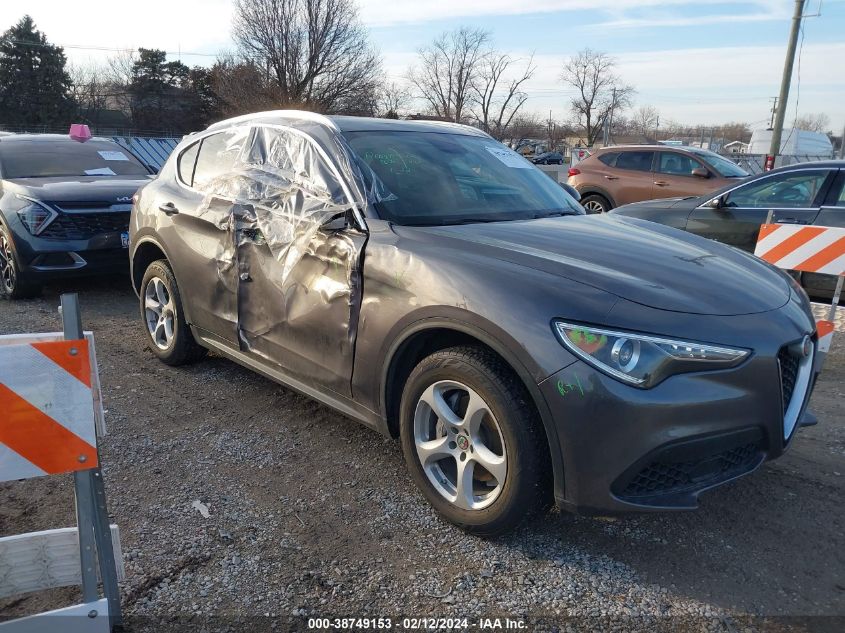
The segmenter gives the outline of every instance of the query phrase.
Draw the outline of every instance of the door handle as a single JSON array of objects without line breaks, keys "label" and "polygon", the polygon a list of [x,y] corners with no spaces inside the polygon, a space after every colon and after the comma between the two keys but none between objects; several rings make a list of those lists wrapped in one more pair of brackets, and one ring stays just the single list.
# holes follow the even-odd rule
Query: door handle
[{"label": "door handle", "polygon": [[167,202],[159,206],[159,210],[166,214],[166,215],[170,216],[180,213],[177,207],[171,202]]},{"label": "door handle", "polygon": [[805,220],[794,218],[778,218],[773,221],[778,224],[800,224],[804,225],[809,223]]},{"label": "door handle", "polygon": [[619,178],[620,177],[609,175],[605,175],[604,178],[608,180],[618,180]]},{"label": "door handle", "polygon": [[667,186],[671,184],[665,181],[654,181],[654,185],[662,187]]}]

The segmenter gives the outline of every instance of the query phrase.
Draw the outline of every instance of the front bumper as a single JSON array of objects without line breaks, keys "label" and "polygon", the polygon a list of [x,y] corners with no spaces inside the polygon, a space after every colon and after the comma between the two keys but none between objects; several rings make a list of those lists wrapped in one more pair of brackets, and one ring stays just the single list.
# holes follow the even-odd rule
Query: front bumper
[{"label": "front bumper", "polygon": [[[638,511],[695,509],[699,493],[750,473],[767,460],[781,456],[793,438],[798,424],[784,426],[783,384],[778,353],[813,330],[808,318],[797,328],[794,305],[765,315],[734,318],[767,321],[769,328],[758,329],[760,339],[751,357],[738,367],[724,370],[676,375],[649,390],[636,389],[598,371],[580,360],[544,380],[539,386],[552,415],[560,442],[564,476],[563,486],[556,486],[558,501],[562,508],[582,514],[609,514]],[[815,380],[810,356],[810,385],[796,390],[795,397],[803,416]],[[779,318],[778,312],[788,312],[790,318]]]}]

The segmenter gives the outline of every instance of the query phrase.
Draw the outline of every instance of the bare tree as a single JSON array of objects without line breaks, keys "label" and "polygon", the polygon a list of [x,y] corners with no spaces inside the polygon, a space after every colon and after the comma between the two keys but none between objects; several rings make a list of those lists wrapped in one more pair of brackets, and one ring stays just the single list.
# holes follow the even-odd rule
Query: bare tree
[{"label": "bare tree", "polygon": [[412,100],[411,94],[408,88],[400,85],[395,82],[383,86],[380,92],[379,101],[379,116],[383,118],[398,119],[402,114],[406,112],[410,105]]},{"label": "bare tree", "polygon": [[482,59],[478,76],[478,83],[475,89],[476,112],[475,117],[483,130],[498,140],[502,140],[507,134],[508,128],[528,97],[521,89],[523,84],[531,78],[536,70],[531,56],[521,74],[510,76],[508,71],[516,61],[508,55],[490,51]]},{"label": "bare tree", "polygon": [[583,134],[589,147],[597,141],[605,122],[610,120],[615,112],[623,110],[630,105],[631,99],[635,91],[631,86],[623,85],[615,72],[616,60],[604,53],[587,48],[566,61],[561,77],[562,81],[575,89],[577,94],[571,101],[571,107],[574,117],[574,122]]},{"label": "bare tree", "polygon": [[374,107],[381,74],[381,58],[368,42],[367,32],[360,22],[354,0],[236,0],[233,34],[243,60],[250,60],[259,68],[265,68],[276,89],[280,106],[297,106],[327,112],[358,112],[367,107]]},{"label": "bare tree", "polygon": [[831,122],[829,116],[823,113],[816,114],[808,114],[798,117],[795,121],[794,128],[813,132],[826,133],[830,131],[830,126]]},{"label": "bare tree", "polygon": [[409,69],[408,78],[417,90],[420,97],[428,103],[434,115],[447,120],[462,122],[468,117],[470,108],[478,88],[482,66],[485,57],[490,36],[485,30],[462,27],[453,31],[441,34],[431,45],[419,49],[420,66]]},{"label": "bare tree", "polygon": [[648,105],[642,105],[633,113],[632,120],[632,126],[637,133],[648,138],[655,130],[659,120],[659,112],[654,106]]}]

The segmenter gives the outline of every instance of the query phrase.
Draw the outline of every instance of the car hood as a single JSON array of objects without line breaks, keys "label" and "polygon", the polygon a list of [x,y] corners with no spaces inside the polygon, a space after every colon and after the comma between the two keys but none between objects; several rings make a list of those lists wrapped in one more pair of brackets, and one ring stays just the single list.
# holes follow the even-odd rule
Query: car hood
[{"label": "car hood", "polygon": [[546,272],[589,285],[633,302],[659,309],[694,314],[728,316],[763,312],[779,308],[789,302],[790,290],[787,280],[762,261],[733,248],[671,228],[632,218],[602,215],[581,215],[527,221],[488,223],[439,227],[415,227],[411,229],[441,240],[454,240],[454,248],[466,252],[490,257]]},{"label": "car hood", "polygon": [[104,205],[131,203],[131,197],[139,188],[149,182],[148,177],[78,177],[9,179],[4,181],[6,190],[46,202],[64,203],[85,202],[97,203]]}]

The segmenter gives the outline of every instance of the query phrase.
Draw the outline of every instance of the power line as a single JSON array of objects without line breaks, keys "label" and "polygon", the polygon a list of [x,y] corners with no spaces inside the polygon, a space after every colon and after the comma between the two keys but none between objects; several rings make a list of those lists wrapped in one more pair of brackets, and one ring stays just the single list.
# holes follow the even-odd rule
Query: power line
[{"label": "power line", "polygon": [[[4,41],[15,44],[37,48],[44,48],[52,46],[56,46],[64,49],[97,51],[102,52],[129,53],[137,53],[140,49],[107,47],[103,46],[93,46],[70,44],[43,44],[39,42],[35,42],[23,40],[16,40],[8,39]],[[165,55],[185,56],[218,57],[218,53],[206,53],[179,51],[165,51]]]}]

